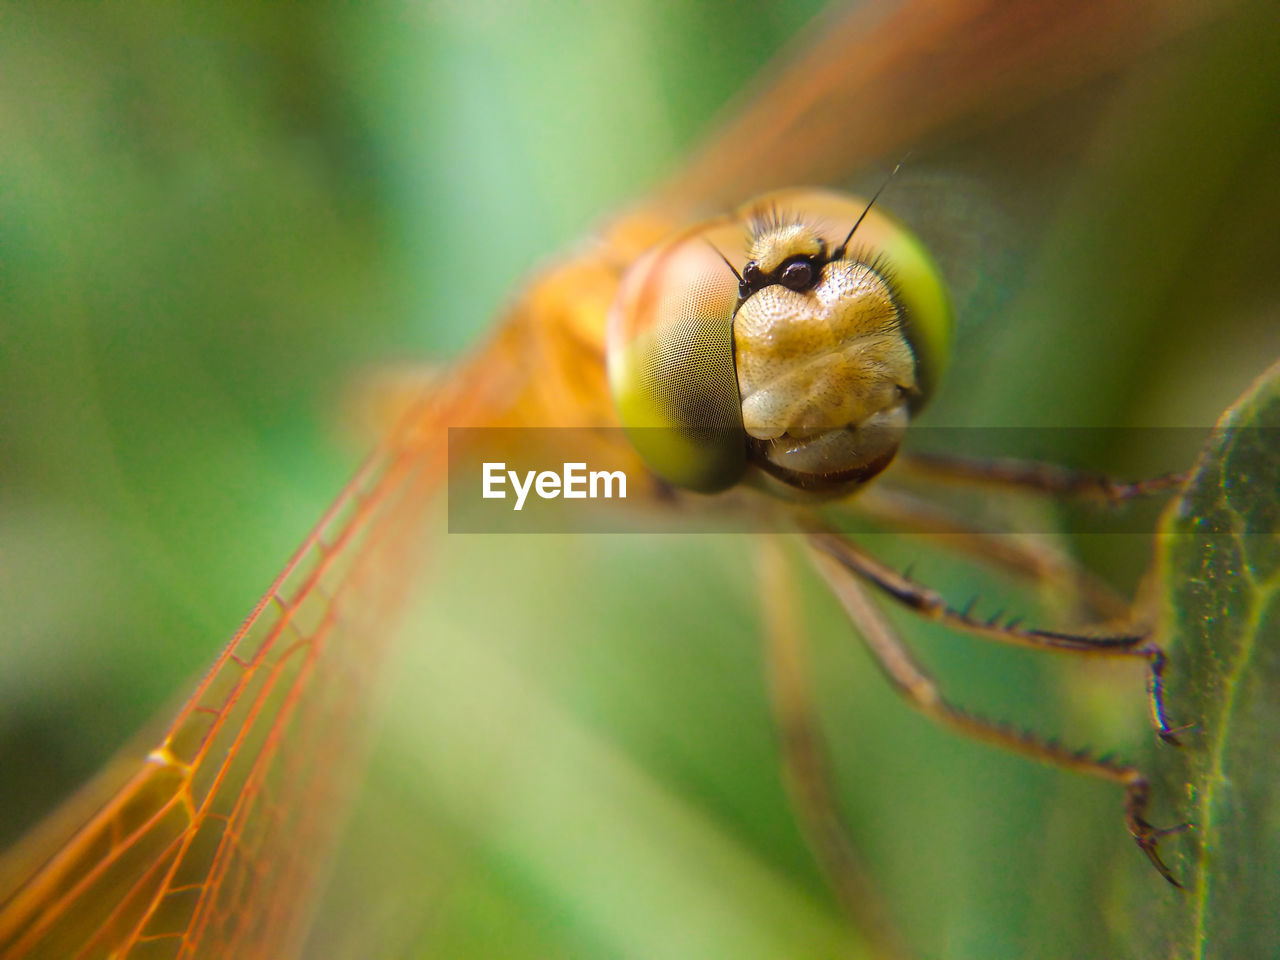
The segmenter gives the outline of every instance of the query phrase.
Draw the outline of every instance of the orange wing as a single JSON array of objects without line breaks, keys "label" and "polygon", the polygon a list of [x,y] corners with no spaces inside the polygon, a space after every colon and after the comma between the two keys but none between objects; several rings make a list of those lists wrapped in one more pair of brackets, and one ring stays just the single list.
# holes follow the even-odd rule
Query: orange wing
[{"label": "orange wing", "polygon": [[445,425],[566,425],[612,423],[602,361],[603,317],[623,269],[643,248],[698,211],[723,208],[757,191],[796,183],[828,181],[876,156],[893,155],[980,120],[995,118],[1096,73],[1204,13],[1182,4],[1173,18],[1154,0],[1076,2],[1050,19],[1034,8],[991,0],[959,0],[946,4],[914,0],[886,13],[882,8],[841,14],[820,37],[645,206],[610,225],[603,244],[545,274],[515,303],[487,349],[406,411],[386,443],[345,489],[210,669],[165,736],[125,783],[65,844],[0,905],[0,958],[289,956],[297,950],[359,767],[369,690],[404,590],[413,581],[427,512],[445,477]]},{"label": "orange wing", "polygon": [[327,849],[341,819],[361,753],[358,729],[369,700],[368,689],[417,548],[411,533],[443,474],[441,451],[397,444],[398,436],[360,471],[332,506],[213,665],[167,733],[128,782],[0,911],[0,954],[9,957],[198,956],[286,957],[305,928],[306,906],[325,863],[314,851]]}]

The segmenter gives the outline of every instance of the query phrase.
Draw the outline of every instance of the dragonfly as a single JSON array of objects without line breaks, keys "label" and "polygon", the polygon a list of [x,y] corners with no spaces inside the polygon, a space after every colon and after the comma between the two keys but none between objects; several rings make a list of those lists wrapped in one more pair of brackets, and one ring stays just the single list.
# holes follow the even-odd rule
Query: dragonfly
[{"label": "dragonfly", "polygon": [[[574,291],[561,322],[590,342],[621,268],[674,228],[773,187],[834,181],[874,159],[927,144],[949,126],[967,123],[973,111],[1016,111],[1024,94],[1003,72],[1014,68],[957,44],[959,63],[937,64],[935,77],[973,76],[971,87],[893,124],[904,111],[893,99],[921,100],[918,50],[982,11],[958,5],[944,18],[902,33],[911,8],[886,21],[882,12],[851,14],[751,107],[645,203],[604,228],[606,260],[572,259],[530,288],[488,347],[430,391],[328,515],[207,680],[166,738],[156,738],[122,796],[155,805],[168,796],[176,835],[242,853],[210,856],[205,872],[174,885],[191,910],[144,934],[135,913],[122,911],[109,921],[99,913],[88,929],[103,945],[112,937],[135,938],[137,950],[162,951],[180,940],[191,955],[217,955],[220,943],[240,943],[239,955],[275,955],[300,936],[315,879],[300,850],[324,846],[350,801],[343,782],[356,777],[333,758],[319,771],[302,759],[342,728],[345,708],[360,708],[358,673],[374,668],[379,658],[372,644],[342,643],[341,636],[382,636],[387,630],[382,618],[409,584],[397,572],[414,567],[407,555],[421,546],[398,538],[429,505],[444,468],[434,428],[444,423],[546,423],[550,411],[571,411],[574,421],[608,421],[612,415],[600,377],[565,373],[561,350],[544,347],[546,364],[528,362],[529,324],[549,314],[557,281]],[[1032,84],[1039,98],[1115,67],[1114,38],[1092,50],[1088,38],[1115,37],[1125,23],[1145,45],[1176,36],[1186,23],[1168,23],[1145,7],[1092,7],[1040,41],[1017,50],[1025,69],[1056,48],[1074,51],[1059,75]],[[187,747],[215,725],[231,739],[218,745],[234,762],[197,794],[174,787],[186,778]],[[226,687],[238,677],[272,685],[262,698],[237,697],[247,716],[223,720]],[[305,805],[310,817],[285,831],[286,818],[272,796],[305,786],[318,786]],[[38,885],[23,887],[26,903],[57,904],[46,930],[67,922],[67,890]],[[118,849],[131,849],[130,822],[119,805],[93,820]],[[895,84],[881,82],[866,57],[834,57],[832,50],[881,50],[879,69],[894,78],[893,64],[910,63],[913,69]],[[237,818],[249,807],[277,811],[250,819],[256,833],[239,833]],[[59,854],[64,864],[95,851],[84,840]],[[159,879],[174,861],[152,851],[152,876]],[[214,816],[195,802],[210,796],[230,807]],[[290,893],[282,899],[256,895],[256,882]],[[1024,41],[1035,32],[1014,20],[1004,28]],[[872,73],[849,76],[830,64],[851,62]],[[247,870],[249,861],[270,865],[281,879]],[[280,661],[255,662],[264,649],[282,654]],[[241,731],[255,731],[261,742],[238,739]],[[817,63],[835,75],[815,78]],[[90,920],[64,934],[78,937]],[[322,649],[334,660],[310,659]],[[234,908],[240,902],[257,904],[251,911]],[[526,369],[545,374],[521,380]],[[347,608],[344,595],[361,600]]]}]

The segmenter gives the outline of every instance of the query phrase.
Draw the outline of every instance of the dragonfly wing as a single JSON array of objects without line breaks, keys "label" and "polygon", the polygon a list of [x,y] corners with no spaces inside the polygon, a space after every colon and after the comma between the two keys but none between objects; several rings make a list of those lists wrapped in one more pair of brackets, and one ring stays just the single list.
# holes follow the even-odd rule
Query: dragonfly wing
[{"label": "dragonfly wing", "polygon": [[51,858],[0,907],[0,958],[289,956],[306,928],[307,912],[358,775],[369,689],[403,591],[411,580],[423,526],[419,521],[443,477],[442,445],[425,443],[420,414],[356,475],[215,662],[162,740],[123,787]]},{"label": "dragonfly wing", "polygon": [[922,149],[989,125],[1131,60],[1142,51],[1222,10],[1221,1],[1171,5],[1152,0],[1096,0],[1053,6],[1002,3],[997,0],[910,0],[896,5],[868,4],[822,16],[799,41],[796,54],[749,88],[718,131],[659,192],[658,201],[677,210],[727,210],[753,194],[803,184],[840,183],[872,161],[889,157],[890,165],[908,151]]}]

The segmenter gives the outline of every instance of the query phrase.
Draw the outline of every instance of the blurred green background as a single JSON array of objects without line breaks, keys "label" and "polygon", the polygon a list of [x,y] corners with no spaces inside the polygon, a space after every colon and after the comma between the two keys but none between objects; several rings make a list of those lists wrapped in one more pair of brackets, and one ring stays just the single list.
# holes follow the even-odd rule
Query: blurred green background
[{"label": "blurred green background", "polygon": [[[372,443],[350,429],[352,386],[377,369],[441,362],[475,343],[517,280],[673,168],[717,112],[820,5],[614,2],[580,9],[489,4],[111,5],[6,4],[0,55],[0,845],[15,839],[192,684]],[[385,727],[307,956],[616,957],[832,956],[857,949],[800,838],[785,800],[766,702],[755,587],[742,538],[558,537],[440,538],[386,690]],[[947,130],[921,146],[899,194],[951,222],[921,225],[971,282],[959,359],[929,417],[941,424],[1206,426],[1280,350],[1275,271],[1280,177],[1274,18],[1260,2],[995,127]],[[908,941],[926,957],[1089,956],[1108,952],[1108,892],[1131,857],[1114,788],[1047,770],[938,731],[895,700],[819,589],[803,575],[824,719],[840,773],[846,817]],[[899,620],[960,702],[1101,749],[1147,750],[1139,671],[988,648]],[[1053,608],[945,554],[878,538],[876,551],[954,595],[1050,616]],[[1174,468],[1160,439],[1110,444],[1106,434],[1051,436],[1037,452],[1137,476]],[[1131,589],[1149,551],[1140,537],[1091,537],[1079,545],[1093,563]],[[879,170],[849,172],[858,186],[881,178]],[[1152,873],[1150,897],[1174,896]]]}]

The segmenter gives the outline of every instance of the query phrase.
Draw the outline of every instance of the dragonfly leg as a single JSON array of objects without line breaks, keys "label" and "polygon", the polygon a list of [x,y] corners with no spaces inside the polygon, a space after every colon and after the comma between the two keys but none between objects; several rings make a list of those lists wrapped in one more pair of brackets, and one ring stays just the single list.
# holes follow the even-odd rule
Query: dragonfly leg
[{"label": "dragonfly leg", "polygon": [[1184,825],[1164,830],[1153,827],[1146,818],[1150,792],[1148,780],[1136,767],[1107,757],[1097,757],[1084,750],[1073,750],[960,709],[946,700],[935,682],[896,635],[884,615],[852,574],[858,573],[810,537],[811,553],[815,565],[841,604],[857,632],[896,691],[912,706],[938,723],[966,735],[1052,765],[1116,783],[1124,789],[1124,818],[1130,834],[1161,876],[1177,888],[1182,887],[1160,855],[1158,845],[1162,837],[1188,828]]},{"label": "dragonfly leg", "polygon": [[766,633],[766,667],[771,706],[779,738],[783,769],[791,802],[809,845],[845,911],[859,931],[868,938],[875,957],[902,958],[910,956],[847,831],[841,817],[830,762],[820,730],[806,668],[800,605],[796,602],[793,569],[780,541],[774,538],[758,538],[756,569]]},{"label": "dragonfly leg", "polygon": [[1092,614],[1109,622],[1127,621],[1132,613],[1130,602],[1106,582],[1041,540],[1015,534],[1000,534],[981,529],[954,511],[905,491],[877,484],[859,493],[855,505],[858,512],[890,528],[935,541],[945,548],[966,554],[999,571],[1028,580],[1037,585],[1064,591]]},{"label": "dragonfly leg", "polygon": [[902,472],[940,481],[1012,488],[1054,497],[1093,500],[1112,504],[1175,489],[1187,481],[1187,474],[1173,473],[1138,481],[1124,481],[1102,475],[1037,461],[997,458],[968,458],[944,454],[901,453],[895,463]]},{"label": "dragonfly leg", "polygon": [[818,528],[810,524],[809,540],[815,548],[831,557],[847,570],[863,578],[896,602],[926,618],[940,622],[963,632],[999,642],[1022,647],[1073,652],[1082,654],[1144,659],[1149,664],[1148,689],[1151,716],[1158,735],[1166,742],[1177,745],[1177,731],[1169,721],[1164,702],[1164,672],[1167,660],[1162,649],[1142,633],[1123,633],[1107,635],[1084,635],[1025,627],[1014,621],[1000,622],[998,618],[984,619],[974,617],[969,610],[952,608],[938,592],[914,581],[877,560],[839,533],[828,528]]}]

